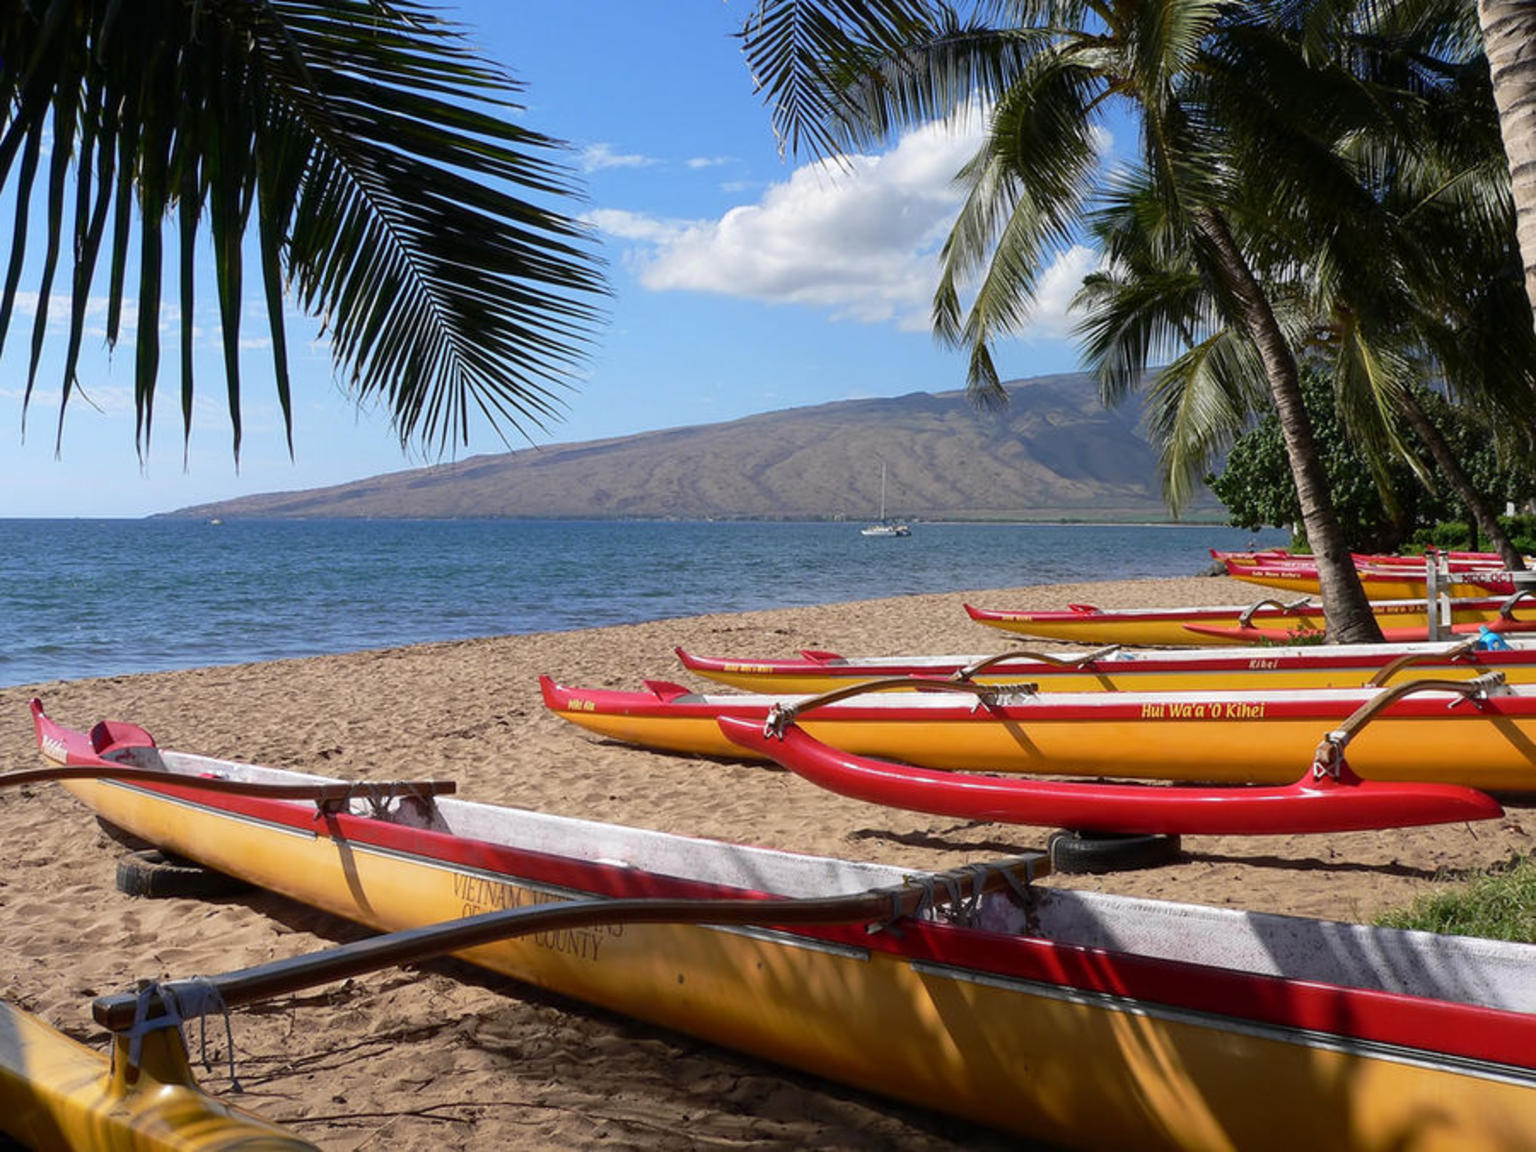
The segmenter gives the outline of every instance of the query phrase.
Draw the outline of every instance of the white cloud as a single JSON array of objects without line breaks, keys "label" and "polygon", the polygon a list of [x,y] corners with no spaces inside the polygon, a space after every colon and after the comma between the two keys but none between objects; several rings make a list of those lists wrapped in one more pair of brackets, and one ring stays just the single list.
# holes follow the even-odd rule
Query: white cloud
[{"label": "white cloud", "polygon": [[1082,245],[1075,245],[1059,255],[1050,267],[1044,271],[1036,285],[1035,308],[1032,313],[1029,337],[1055,339],[1069,339],[1075,318],[1069,317],[1068,312],[1073,297],[1081,287],[1084,277],[1094,270],[1099,261],[1099,253]]},{"label": "white cloud", "polygon": [[689,221],[669,220],[616,209],[598,209],[582,214],[581,220],[617,238],[659,245],[666,245],[674,242],[690,228]]},{"label": "white cloud", "polygon": [[[905,136],[889,153],[845,157],[801,166],[785,181],[770,185],[755,202],[734,207],[717,219],[679,221],[614,210],[593,211],[586,219],[609,234],[637,245],[627,259],[643,285],[653,291],[690,291],[825,308],[839,318],[926,331],[938,269],[938,252],[962,201],[953,178],[980,146],[982,124],[974,115],[958,129],[934,124]],[[1092,260],[1086,250],[1065,252],[1042,279],[1038,313],[1027,335],[1064,335],[1066,305]]]},{"label": "white cloud", "polygon": [[612,168],[635,168],[651,166],[657,162],[653,159],[639,154],[623,154],[614,152],[612,146],[604,141],[587,146],[578,156],[578,165],[582,171],[589,173]]},{"label": "white cloud", "polygon": [[698,170],[721,166],[731,163],[733,158],[726,156],[717,156],[713,157],[694,157],[685,161],[686,167],[693,170]]}]

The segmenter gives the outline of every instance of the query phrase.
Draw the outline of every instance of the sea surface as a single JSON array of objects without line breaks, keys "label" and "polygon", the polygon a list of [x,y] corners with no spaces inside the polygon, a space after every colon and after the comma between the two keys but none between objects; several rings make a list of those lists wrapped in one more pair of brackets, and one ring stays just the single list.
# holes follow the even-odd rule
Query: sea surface
[{"label": "sea surface", "polygon": [[1285,544],[1286,534],[1208,526],[916,524],[910,538],[865,538],[852,523],[289,520],[0,520],[0,686],[274,659],[488,635],[563,630],[685,616],[914,594],[1100,579],[1188,576],[1210,568],[1209,549]]}]

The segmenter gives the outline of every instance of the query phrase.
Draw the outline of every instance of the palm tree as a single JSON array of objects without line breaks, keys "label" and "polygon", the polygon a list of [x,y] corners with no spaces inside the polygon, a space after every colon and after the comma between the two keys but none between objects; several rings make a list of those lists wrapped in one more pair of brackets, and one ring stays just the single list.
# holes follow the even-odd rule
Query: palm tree
[{"label": "palm tree", "polygon": [[253,222],[279,398],[291,439],[291,390],[282,310],[285,291],[327,327],[336,361],[358,400],[382,399],[401,441],[438,449],[466,440],[477,413],[496,426],[525,430],[552,415],[596,321],[603,280],[585,228],[539,201],[570,199],[578,187],[557,157],[559,142],[514,124],[518,84],[468,51],[458,31],[415,0],[146,0],[127,7],[113,0],[34,0],[6,6],[0,18],[0,181],[15,193],[16,211],[0,309],[0,342],[15,317],[35,199],[46,217],[26,397],[35,387],[61,250],[72,252],[60,420],[74,390],[87,306],[105,256],[108,344],[117,344],[136,291],[135,355],[136,442],[142,454],[149,440],[161,358],[159,334],[166,261],[175,261],[180,322],[179,396],[184,428],[190,430],[193,397],[192,344],[198,243],[211,243],[234,452],[241,437],[240,323],[246,236]]},{"label": "palm tree", "polygon": [[[1206,0],[1044,0],[985,7],[1009,18],[1003,26],[959,18],[945,5],[906,0],[761,0],[744,33],[748,62],[773,103],[776,129],[790,143],[859,145],[905,125],[953,113],[979,101],[991,108],[987,141],[961,177],[969,192],[945,248],[934,313],[939,336],[970,351],[969,387],[975,396],[997,398],[1002,393],[989,348],[996,338],[1018,329],[1028,315],[1037,276],[1052,247],[1066,243],[1103,177],[1093,131],[1108,105],[1118,101],[1133,110],[1141,125],[1141,164],[1176,224],[1197,247],[1255,354],[1281,426],[1309,540],[1315,550],[1331,639],[1344,643],[1381,638],[1336,518],[1304,405],[1294,353],[1222,207],[1231,158],[1213,127],[1221,95],[1212,82],[1228,73],[1220,56],[1224,36],[1261,30],[1268,6]],[[968,308],[961,297],[972,282],[977,285]]]},{"label": "palm tree", "polygon": [[[1326,110],[1307,118],[1299,146],[1271,122],[1264,144],[1272,160],[1253,169],[1305,168],[1323,195],[1306,183],[1286,190],[1286,210],[1278,213],[1272,179],[1257,188],[1234,184],[1225,209],[1240,233],[1292,345],[1327,356],[1342,412],[1385,486],[1387,452],[1403,458],[1426,483],[1431,475],[1397,429],[1403,424],[1422,442],[1481,530],[1512,569],[1524,562],[1414,393],[1414,382],[1435,378],[1527,453],[1536,409],[1536,342],[1521,318],[1525,297],[1504,271],[1515,253],[1513,221],[1493,105],[1479,58],[1457,49],[1455,6],[1433,13],[1420,6],[1409,28],[1393,29],[1379,18],[1335,64],[1294,53],[1290,64],[1312,74],[1287,80],[1285,87],[1313,91]],[[1149,423],[1163,450],[1165,492],[1176,506],[1262,403],[1257,366],[1197,247],[1186,244],[1144,175],[1131,174],[1117,187],[1093,226],[1105,262],[1080,291],[1086,354],[1109,404],[1142,385],[1151,358],[1164,363],[1149,385]],[[1246,70],[1273,78],[1285,68],[1267,37],[1265,61],[1246,60]],[[1275,155],[1299,147],[1304,154],[1282,162]],[[1349,227],[1338,226],[1347,205]]]},{"label": "palm tree", "polygon": [[1536,326],[1536,0],[1478,0],[1478,11],[1497,104],[1519,220],[1519,243],[1523,259],[1525,289]]}]

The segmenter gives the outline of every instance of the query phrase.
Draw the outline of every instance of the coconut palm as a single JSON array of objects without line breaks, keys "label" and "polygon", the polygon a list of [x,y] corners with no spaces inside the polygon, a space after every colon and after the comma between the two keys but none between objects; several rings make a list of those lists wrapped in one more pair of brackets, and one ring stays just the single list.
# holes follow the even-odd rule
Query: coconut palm
[{"label": "coconut palm", "polygon": [[1486,53],[1488,58],[1519,219],[1519,243],[1523,258],[1525,289],[1536,325],[1536,0],[1478,0],[1478,9]]},{"label": "coconut palm", "polygon": [[[1268,26],[1261,37],[1229,41],[1222,109],[1236,121],[1228,140],[1253,154],[1232,170],[1264,173],[1259,186],[1230,180],[1225,210],[1293,346],[1326,354],[1341,413],[1375,467],[1385,497],[1386,455],[1396,454],[1429,480],[1409,439],[1418,438],[1511,568],[1523,562],[1415,395],[1414,383],[1431,378],[1475,409],[1519,451],[1529,453],[1536,414],[1536,343],[1523,319],[1524,297],[1505,269],[1518,260],[1497,120],[1476,38],[1461,3],[1370,6],[1314,4],[1304,24]],[[1164,447],[1165,486],[1177,501],[1252,414],[1254,363],[1198,246],[1188,245],[1145,178],[1125,181],[1095,224],[1106,266],[1084,283],[1086,350],[1108,400],[1117,400],[1143,380],[1150,352],[1167,363],[1151,383],[1150,423]],[[1282,117],[1271,115],[1272,87],[1307,94]],[[1264,124],[1260,138],[1242,140],[1244,121]],[[1317,36],[1324,15],[1334,22],[1330,35]],[[1245,102],[1260,114],[1244,117]]]},{"label": "coconut palm", "polygon": [[[0,341],[11,331],[27,259],[35,255],[38,305],[32,325],[27,397],[36,385],[53,293],[68,296],[70,317],[63,359],[63,405],[73,394],[88,305],[104,274],[108,345],[132,328],[139,451],[148,444],[161,365],[160,331],[168,262],[174,265],[180,333],[179,396],[184,427],[190,429],[194,388],[192,349],[199,244],[210,245],[235,453],[241,438],[240,322],[249,232],[266,308],[277,392],[291,440],[292,397],[283,309],[285,293],[324,323],[337,362],[358,401],[382,401],[401,440],[439,450],[466,439],[477,413],[499,427],[525,429],[553,415],[596,319],[603,278],[582,226],[542,203],[569,199],[578,187],[558,158],[559,142],[515,124],[517,83],[470,52],[458,31],[415,0],[139,0],[33,0],[5,6],[0,19],[0,177],[17,203],[0,310]],[[41,215],[42,252],[27,249],[34,211]]]},{"label": "coconut palm", "polygon": [[1027,317],[1037,278],[1053,249],[1067,243],[1104,176],[1094,133],[1108,106],[1125,105],[1140,121],[1140,163],[1169,210],[1168,217],[1196,245],[1258,360],[1284,436],[1307,535],[1315,551],[1331,638],[1344,643],[1381,637],[1339,527],[1302,399],[1295,354],[1223,210],[1232,158],[1214,125],[1221,94],[1211,81],[1230,73],[1220,56],[1226,37],[1262,31],[1270,5],[1200,0],[1068,0],[982,4],[965,20],[944,4],[899,0],[761,0],[744,33],[748,62],[774,104],[775,127],[790,144],[858,146],[882,137],[894,128],[953,113],[979,102],[991,109],[985,145],[961,176],[967,195],[946,245],[933,315],[939,336],[970,351],[969,388],[984,398],[1002,393],[990,352],[996,339],[1017,330]]},{"label": "coconut palm", "polygon": [[[1221,299],[1193,251],[1176,245],[1177,232],[1160,226],[1160,201],[1144,186],[1128,180],[1120,194],[1095,216],[1093,232],[1103,256],[1102,267],[1087,277],[1075,300],[1085,360],[1098,381],[1105,404],[1117,404],[1133,391],[1145,388],[1148,431],[1158,445],[1166,498],[1176,509],[1193,495],[1199,480],[1267,405],[1261,367],[1235,318],[1222,314]],[[1388,451],[1406,462],[1422,482],[1433,483],[1411,440],[1421,443],[1480,530],[1512,569],[1524,565],[1498,520],[1488,499],[1471,480],[1434,419],[1418,399],[1417,381],[1435,379],[1458,394],[1480,395],[1490,377],[1459,354],[1437,362],[1434,350],[1448,327],[1441,309],[1403,305],[1401,323],[1372,327],[1342,299],[1325,306],[1304,284],[1266,282],[1265,288],[1293,345],[1305,349],[1315,368],[1347,402],[1340,407],[1375,476],[1381,498],[1390,508],[1398,497],[1388,472]],[[1510,341],[1511,327],[1475,308],[1458,315],[1455,332],[1474,349],[1497,337],[1532,352],[1532,341]],[[1376,266],[1384,279],[1397,280],[1397,272],[1383,259]],[[1463,235],[1449,228],[1440,234],[1452,249]],[[1494,416],[1490,438],[1503,426]],[[1529,398],[1529,379],[1520,380]],[[1412,436],[1397,434],[1402,424]]]},{"label": "coconut palm", "polygon": [[[1311,174],[1287,195],[1288,221],[1297,226],[1295,262],[1306,261],[1308,299],[1318,318],[1313,335],[1332,349],[1338,398],[1358,439],[1377,441],[1413,464],[1416,459],[1396,435],[1401,424],[1422,442],[1475,521],[1512,569],[1524,563],[1409,385],[1418,380],[1436,380],[1451,398],[1475,411],[1513,452],[1530,454],[1536,412],[1536,333],[1523,317],[1528,305],[1512,272],[1519,262],[1509,184],[1485,59],[1470,8],[1460,0],[1426,0],[1393,4],[1344,2],[1314,5],[1313,20],[1290,31],[1296,60],[1303,60],[1316,112],[1308,117],[1307,152],[1285,167]],[[1318,36],[1319,10],[1334,20],[1330,35]],[[1307,47],[1308,35],[1328,42],[1327,50]],[[1333,141],[1324,157],[1314,145],[1320,137]],[[1269,147],[1284,134],[1269,131]]]}]

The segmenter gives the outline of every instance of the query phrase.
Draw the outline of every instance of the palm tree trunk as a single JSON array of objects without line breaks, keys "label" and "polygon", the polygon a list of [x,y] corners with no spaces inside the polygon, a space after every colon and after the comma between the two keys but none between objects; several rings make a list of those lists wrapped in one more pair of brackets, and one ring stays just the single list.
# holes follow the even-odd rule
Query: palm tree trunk
[{"label": "palm tree trunk", "polygon": [[1536,0],[1479,0],[1478,6],[1485,50],[1492,75],[1494,99],[1499,111],[1502,136],[1512,179],[1512,191],[1517,214],[1517,236],[1524,267],[1525,287],[1536,324]]},{"label": "palm tree trunk", "polygon": [[1299,500],[1303,524],[1316,561],[1329,641],[1339,643],[1381,642],[1383,637],[1365,593],[1337,517],[1302,396],[1296,360],[1267,299],[1232,236],[1224,218],[1216,209],[1196,208],[1192,213],[1196,228],[1210,246],[1226,288],[1238,306],[1245,327],[1261,356]]},{"label": "palm tree trunk", "polygon": [[1471,482],[1448,444],[1429,416],[1411,395],[1404,394],[1400,402],[1401,410],[1470,514],[1478,531],[1486,537],[1508,571],[1519,571],[1525,568],[1523,558],[1505,533],[1487,499]]}]

